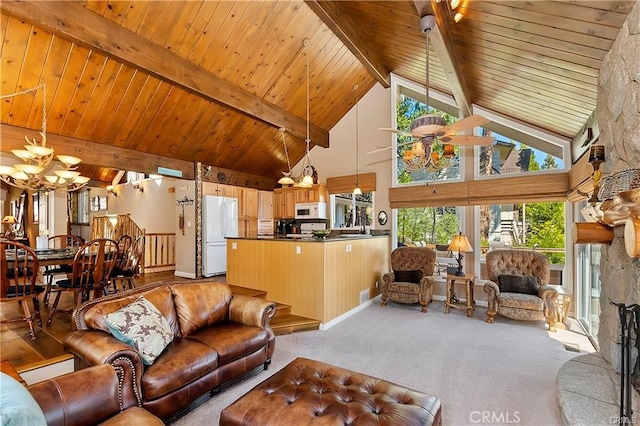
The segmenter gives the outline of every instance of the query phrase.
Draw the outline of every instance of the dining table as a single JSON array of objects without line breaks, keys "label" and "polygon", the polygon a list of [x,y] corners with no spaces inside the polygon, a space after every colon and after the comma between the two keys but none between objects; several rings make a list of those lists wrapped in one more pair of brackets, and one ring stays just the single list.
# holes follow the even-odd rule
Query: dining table
[{"label": "dining table", "polygon": [[[72,264],[78,249],[78,247],[68,247],[66,248],[52,248],[34,249],[40,267],[45,266],[59,265]],[[6,251],[6,257],[8,262],[14,261],[15,251]],[[18,254],[19,260],[24,252],[19,250]]]}]

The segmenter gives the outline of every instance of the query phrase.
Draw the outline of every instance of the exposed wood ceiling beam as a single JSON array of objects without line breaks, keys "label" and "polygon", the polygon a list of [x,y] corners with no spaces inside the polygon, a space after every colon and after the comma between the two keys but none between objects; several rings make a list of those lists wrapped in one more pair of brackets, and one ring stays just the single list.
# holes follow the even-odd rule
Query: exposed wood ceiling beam
[{"label": "exposed wood ceiling beam", "polygon": [[436,27],[431,30],[429,37],[438,58],[447,77],[453,96],[462,115],[462,117],[466,117],[472,114],[472,105],[468,89],[465,83],[464,75],[459,64],[456,60],[455,50],[449,28],[451,19],[448,14],[443,12],[443,8],[434,0],[414,0],[414,4],[420,17],[430,13],[436,16]]},{"label": "exposed wood ceiling beam", "polygon": [[[306,140],[306,121],[271,103],[236,86],[210,73],[189,61],[84,8],[79,3],[64,1],[37,1],[33,2],[6,0],[0,4],[2,12],[39,27],[64,39],[101,53],[135,68],[211,101],[228,107],[279,128],[283,127],[296,137]],[[325,147],[329,147],[329,136],[328,131],[312,125],[310,129],[310,136],[313,144]]]},{"label": "exposed wood ceiling beam", "polygon": [[356,57],[376,80],[385,88],[390,88],[390,76],[388,71],[378,56],[370,47],[360,35],[360,34],[349,21],[341,10],[340,2],[332,1],[305,0],[305,2],[313,11]]},{"label": "exposed wood ceiling beam", "polygon": [[[181,171],[183,179],[194,180],[194,163],[190,162],[107,145],[48,133],[47,138],[47,144],[55,149],[57,154],[73,155],[82,159],[84,164],[87,164],[122,170],[134,170],[142,173],[153,174],[158,174],[158,166],[164,167]],[[13,149],[23,149],[25,142],[25,135],[39,138],[38,131],[0,123],[0,140],[2,140],[2,152],[9,152]]]}]

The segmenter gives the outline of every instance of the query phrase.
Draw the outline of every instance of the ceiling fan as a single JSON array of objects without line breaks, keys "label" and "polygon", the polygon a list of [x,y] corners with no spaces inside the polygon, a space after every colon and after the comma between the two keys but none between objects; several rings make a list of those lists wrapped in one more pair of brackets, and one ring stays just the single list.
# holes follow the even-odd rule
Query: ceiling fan
[{"label": "ceiling fan", "polygon": [[[446,124],[442,116],[435,114],[427,114],[417,118],[412,121],[409,132],[390,128],[380,128],[379,130],[392,132],[411,137],[415,139],[407,142],[398,143],[397,146],[401,146],[413,144],[418,153],[425,153],[424,147],[430,147],[437,140],[444,144],[473,145],[487,146],[493,143],[496,138],[483,136],[463,135],[457,135],[457,133],[487,124],[491,121],[481,115],[473,115],[469,116],[449,125]],[[426,102],[427,112],[429,109],[429,34],[436,22],[434,15],[424,15],[420,21],[421,30],[426,34]],[[391,146],[367,152],[370,154],[394,148]]]}]

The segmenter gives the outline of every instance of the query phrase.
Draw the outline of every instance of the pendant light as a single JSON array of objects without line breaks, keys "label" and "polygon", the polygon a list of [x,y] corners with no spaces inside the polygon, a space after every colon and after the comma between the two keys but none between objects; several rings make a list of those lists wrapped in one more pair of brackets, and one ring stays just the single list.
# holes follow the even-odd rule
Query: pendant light
[{"label": "pendant light", "polygon": [[[301,187],[308,188],[313,186],[313,168],[311,165],[309,154],[311,141],[310,136],[310,89],[309,66],[309,58],[308,53],[305,53],[306,57],[306,140],[305,138],[306,148],[305,161],[303,164],[303,178],[299,185]],[[305,38],[302,45],[306,48],[309,43],[309,39]]]},{"label": "pendant light", "polygon": [[362,191],[359,185],[359,137],[358,126],[359,122],[358,105],[358,91],[359,85],[355,84],[353,87],[355,92],[355,126],[356,158],[356,180],[355,187],[353,191],[353,195],[362,195]]},{"label": "pendant light", "polygon": [[286,143],[285,136],[286,129],[282,127],[279,130],[281,134],[284,147],[285,156],[287,161],[288,168],[288,172],[283,172],[283,177],[278,180],[278,184],[285,186],[293,185],[295,183],[292,177],[291,165],[289,160],[288,151]]}]

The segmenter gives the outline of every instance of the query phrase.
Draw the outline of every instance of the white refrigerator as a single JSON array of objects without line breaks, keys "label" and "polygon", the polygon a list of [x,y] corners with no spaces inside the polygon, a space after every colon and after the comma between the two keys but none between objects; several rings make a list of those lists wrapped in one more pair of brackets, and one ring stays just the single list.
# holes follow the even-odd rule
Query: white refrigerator
[{"label": "white refrigerator", "polygon": [[203,276],[207,277],[226,273],[226,242],[225,237],[238,237],[238,200],[235,198],[215,196],[203,196],[202,203],[202,227],[203,235],[202,272]]}]

